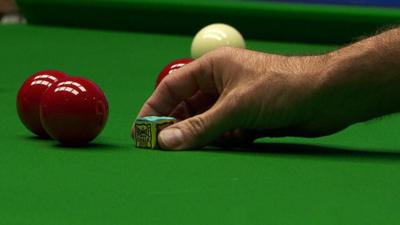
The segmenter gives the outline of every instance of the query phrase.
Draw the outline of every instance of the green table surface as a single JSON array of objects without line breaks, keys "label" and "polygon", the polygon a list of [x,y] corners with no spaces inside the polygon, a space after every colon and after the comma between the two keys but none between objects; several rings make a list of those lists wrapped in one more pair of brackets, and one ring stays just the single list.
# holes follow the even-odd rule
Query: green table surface
[{"label": "green table surface", "polygon": [[[155,224],[171,225],[184,224],[244,224],[314,225],[331,224],[394,225],[400,220],[399,208],[400,196],[400,141],[399,137],[400,115],[394,115],[353,126],[335,135],[313,139],[289,138],[260,140],[254,147],[242,150],[194,149],[190,151],[176,152],[136,149],[130,137],[131,124],[145,99],[152,93],[155,79],[161,67],[172,59],[189,56],[191,36],[85,30],[24,25],[0,26],[0,113],[0,224],[58,225]],[[59,69],[74,75],[85,76],[99,84],[109,100],[110,110],[109,121],[101,135],[90,146],[83,148],[66,148],[50,140],[40,140],[29,133],[18,119],[15,104],[17,90],[27,76],[36,71],[50,68]],[[248,47],[255,50],[286,54],[307,54],[327,52],[337,46],[248,40]]]},{"label": "green table surface", "polygon": [[200,28],[211,23],[220,22],[231,24],[244,34],[245,38],[266,40],[307,42],[312,43],[347,43],[355,40],[359,37],[373,34],[379,29],[383,29],[400,24],[400,9],[369,7],[341,6],[318,5],[254,1],[250,0],[119,0],[17,0],[22,11],[32,24],[91,28],[113,30],[138,31],[156,33],[166,33],[184,35],[194,35]]}]

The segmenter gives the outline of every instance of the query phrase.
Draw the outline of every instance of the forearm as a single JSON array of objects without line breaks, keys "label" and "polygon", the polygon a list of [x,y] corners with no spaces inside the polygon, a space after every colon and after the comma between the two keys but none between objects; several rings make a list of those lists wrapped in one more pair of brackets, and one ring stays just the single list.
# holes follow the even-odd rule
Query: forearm
[{"label": "forearm", "polygon": [[347,118],[349,123],[362,121],[388,114],[400,111],[400,29],[394,29],[373,37],[364,40],[326,55],[326,64],[321,80],[321,87],[322,93],[319,97],[321,104],[326,103],[330,103],[328,110],[333,111],[340,117]]}]

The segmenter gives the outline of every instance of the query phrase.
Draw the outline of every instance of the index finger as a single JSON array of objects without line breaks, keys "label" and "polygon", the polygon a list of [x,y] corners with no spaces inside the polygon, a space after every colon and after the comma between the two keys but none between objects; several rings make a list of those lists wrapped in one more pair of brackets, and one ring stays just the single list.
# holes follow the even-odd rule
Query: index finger
[{"label": "index finger", "polygon": [[183,101],[191,97],[199,90],[208,93],[213,93],[217,92],[215,83],[215,79],[213,71],[213,65],[212,60],[206,57],[202,57],[173,72],[174,73],[164,78],[164,79],[145,103],[142,107],[138,115],[139,117],[148,116],[163,116],[168,115]]}]

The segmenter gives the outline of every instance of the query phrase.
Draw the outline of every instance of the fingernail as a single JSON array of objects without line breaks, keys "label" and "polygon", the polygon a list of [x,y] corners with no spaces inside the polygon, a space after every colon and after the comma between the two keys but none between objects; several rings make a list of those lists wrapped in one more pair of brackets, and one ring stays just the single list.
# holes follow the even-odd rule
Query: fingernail
[{"label": "fingernail", "polygon": [[181,130],[177,128],[169,128],[162,130],[159,135],[159,139],[160,143],[164,148],[173,149],[179,146],[183,143],[183,134]]}]

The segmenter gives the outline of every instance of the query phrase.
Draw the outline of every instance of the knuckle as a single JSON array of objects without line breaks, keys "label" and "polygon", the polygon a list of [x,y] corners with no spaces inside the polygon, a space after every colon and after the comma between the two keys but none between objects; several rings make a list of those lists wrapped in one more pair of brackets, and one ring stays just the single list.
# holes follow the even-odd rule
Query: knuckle
[{"label": "knuckle", "polygon": [[224,57],[228,56],[232,56],[236,54],[237,50],[238,49],[230,46],[224,46],[222,47],[221,47],[217,49],[216,50],[216,51],[219,55]]},{"label": "knuckle", "polygon": [[223,46],[218,48],[217,47],[216,52],[220,52],[220,54],[227,54],[232,53],[236,51],[236,48],[235,47],[227,46]]},{"label": "knuckle", "polygon": [[211,58],[205,57],[206,58],[202,58],[202,60],[198,60],[197,67],[197,71],[199,71],[201,75],[208,74],[210,70],[211,65],[212,67],[212,62]]},{"label": "knuckle", "polygon": [[216,60],[221,59],[234,55],[235,51],[236,53],[236,48],[228,46],[223,46],[218,48],[217,48],[205,54],[205,58]]}]

